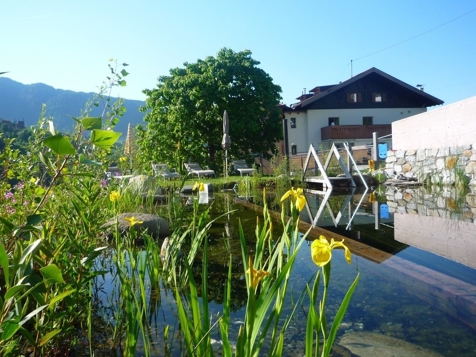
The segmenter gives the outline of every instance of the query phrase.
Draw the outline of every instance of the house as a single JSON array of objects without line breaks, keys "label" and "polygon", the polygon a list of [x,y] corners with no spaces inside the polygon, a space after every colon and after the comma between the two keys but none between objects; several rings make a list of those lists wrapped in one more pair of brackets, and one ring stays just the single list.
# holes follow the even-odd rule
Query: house
[{"label": "house", "polygon": [[423,90],[421,86],[414,87],[395,78],[376,68],[372,68],[336,85],[319,86],[314,88],[298,97],[299,102],[289,106],[282,104],[284,140],[280,145],[281,154],[291,158],[307,153],[311,143],[316,150],[327,149],[334,143],[338,146],[345,142],[352,146],[367,147],[372,144],[372,133],[377,132],[379,137],[388,135],[387,142],[391,145],[391,122],[425,112],[429,106],[441,105],[443,101],[430,95]]}]

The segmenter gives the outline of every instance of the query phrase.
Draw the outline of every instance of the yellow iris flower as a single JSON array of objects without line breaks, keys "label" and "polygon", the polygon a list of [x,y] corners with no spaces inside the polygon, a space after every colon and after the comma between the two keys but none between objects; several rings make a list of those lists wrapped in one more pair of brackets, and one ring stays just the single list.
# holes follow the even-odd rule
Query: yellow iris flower
[{"label": "yellow iris flower", "polygon": [[369,204],[370,203],[374,203],[376,201],[376,197],[375,192],[371,192],[368,197]]},{"label": "yellow iris flower", "polygon": [[199,191],[201,192],[205,190],[204,185],[202,182],[195,182],[194,187],[193,185],[192,191],[193,191],[198,188]]},{"label": "yellow iris flower", "polygon": [[127,157],[120,157],[119,161],[122,163],[126,162],[127,161]]},{"label": "yellow iris flower", "polygon": [[256,289],[261,279],[266,276],[270,276],[271,275],[268,271],[262,270],[258,270],[254,269],[253,264],[253,263],[250,256],[249,259],[249,267],[246,273],[250,275],[249,279],[251,288]]},{"label": "yellow iris flower", "polygon": [[288,191],[282,196],[281,201],[282,202],[289,197],[291,197],[293,203],[298,211],[300,211],[304,208],[306,203],[306,199],[304,195],[303,194],[303,190],[302,188],[298,188],[296,189],[292,188],[292,189]]},{"label": "yellow iris flower", "polygon": [[375,169],[375,164],[374,160],[368,160],[369,170],[371,172],[373,172]]},{"label": "yellow iris flower", "polygon": [[332,237],[330,244],[327,238],[321,235],[318,239],[314,240],[311,246],[311,255],[314,263],[320,267],[322,267],[329,263],[332,257],[332,250],[336,248],[340,248],[345,249],[345,258],[348,264],[351,264],[351,253],[349,249],[343,244],[344,239],[340,242],[335,242]]},{"label": "yellow iris flower", "polygon": [[144,222],[139,220],[137,220],[134,216],[132,217],[125,217],[124,219],[129,222],[130,226],[131,227],[132,227],[137,224],[141,224]]},{"label": "yellow iris flower", "polygon": [[115,202],[121,199],[121,196],[119,192],[117,191],[112,191],[109,196],[110,201]]}]

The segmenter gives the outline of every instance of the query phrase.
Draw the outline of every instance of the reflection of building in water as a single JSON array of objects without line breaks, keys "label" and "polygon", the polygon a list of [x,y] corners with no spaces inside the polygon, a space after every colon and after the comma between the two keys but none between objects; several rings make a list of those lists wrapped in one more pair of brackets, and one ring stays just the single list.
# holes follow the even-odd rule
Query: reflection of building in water
[{"label": "reflection of building in water", "polygon": [[396,189],[392,187],[387,190],[387,195],[389,210],[394,213],[394,238],[398,241],[444,257],[476,269],[476,263],[473,259],[476,255],[476,226],[473,212],[476,212],[476,197],[474,193],[470,193],[459,199],[454,188],[432,196],[425,188],[409,189]]}]

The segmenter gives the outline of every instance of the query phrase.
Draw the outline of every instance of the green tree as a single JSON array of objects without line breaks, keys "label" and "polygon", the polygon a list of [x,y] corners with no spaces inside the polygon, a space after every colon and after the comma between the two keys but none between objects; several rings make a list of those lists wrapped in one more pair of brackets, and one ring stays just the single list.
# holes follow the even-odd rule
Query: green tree
[{"label": "green tree", "polygon": [[221,166],[224,156],[224,151],[221,146],[223,131],[222,119],[224,111],[228,112],[230,123],[229,134],[233,143],[228,152],[229,157],[240,158],[249,158],[251,153],[262,153],[267,159],[271,156],[270,152],[276,152],[276,144],[282,137],[281,115],[278,106],[280,100],[281,87],[273,83],[272,78],[263,70],[257,67],[260,63],[253,59],[249,50],[235,52],[230,49],[222,48],[215,57],[208,57],[195,63],[185,63],[183,68],[170,69],[170,75],[159,77],[157,87],[152,90],[143,90],[147,97],[146,104],[143,110],[147,112],[144,119],[147,123],[147,128],[138,127],[138,143],[141,153],[141,160],[145,163],[153,161],[171,164],[182,170],[183,161],[195,161],[215,169]]}]

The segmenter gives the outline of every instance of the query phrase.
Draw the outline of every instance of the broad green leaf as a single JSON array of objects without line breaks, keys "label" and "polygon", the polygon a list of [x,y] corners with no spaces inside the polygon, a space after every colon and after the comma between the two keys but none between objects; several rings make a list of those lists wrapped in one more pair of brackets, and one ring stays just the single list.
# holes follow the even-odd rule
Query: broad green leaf
[{"label": "broad green leaf", "polygon": [[81,122],[85,130],[101,129],[102,125],[102,118],[100,117],[89,117],[82,119]]},{"label": "broad green leaf", "polygon": [[10,339],[18,330],[20,326],[16,318],[15,320],[9,320],[0,325],[0,330],[3,330],[2,335],[1,334],[2,341],[6,341]]},{"label": "broad green leaf", "polygon": [[11,223],[11,222],[0,216],[0,222],[2,222],[7,228],[10,233],[14,228],[14,224]]},{"label": "broad green leaf", "polygon": [[43,277],[47,282],[51,284],[54,283],[63,283],[64,281],[61,271],[58,267],[57,265],[53,264],[48,264],[50,265],[40,268],[40,271]]},{"label": "broad green leaf", "polygon": [[118,139],[122,134],[120,133],[109,130],[104,130],[94,129],[91,134],[91,142],[96,146],[105,149],[109,149]]},{"label": "broad green leaf", "polygon": [[60,332],[61,332],[61,329],[56,329],[51,331],[42,337],[40,341],[39,346],[43,346],[44,345],[52,338]]},{"label": "broad green leaf", "polygon": [[127,84],[125,80],[121,80],[120,79],[119,84],[121,87],[125,87]]},{"label": "broad green leaf", "polygon": [[13,297],[24,290],[25,288],[31,286],[28,284],[20,284],[16,285],[7,290],[7,291],[5,294],[4,299],[7,300]]},{"label": "broad green leaf", "polygon": [[81,164],[92,165],[100,166],[103,164],[100,162],[94,161],[87,159],[87,158],[84,154],[80,154],[79,157],[79,161]]},{"label": "broad green leaf", "polygon": [[51,307],[57,302],[62,300],[67,296],[68,296],[74,292],[76,291],[76,289],[73,289],[65,291],[58,295],[53,298],[49,303],[49,307]]},{"label": "broad green leaf", "polygon": [[42,221],[42,219],[41,215],[37,214],[35,214],[27,217],[27,224],[32,226],[37,225]]},{"label": "broad green leaf", "polygon": [[76,153],[76,151],[68,139],[61,134],[59,132],[59,134],[46,138],[43,142],[45,146],[46,146],[52,150],[58,155],[71,155]]},{"label": "broad green leaf", "polygon": [[43,195],[46,191],[43,187],[39,186],[38,186],[36,187],[35,187],[34,191],[37,196],[39,196]]},{"label": "broad green leaf", "polygon": [[121,72],[122,76],[124,77],[128,75],[129,73],[124,69],[122,69]]}]

